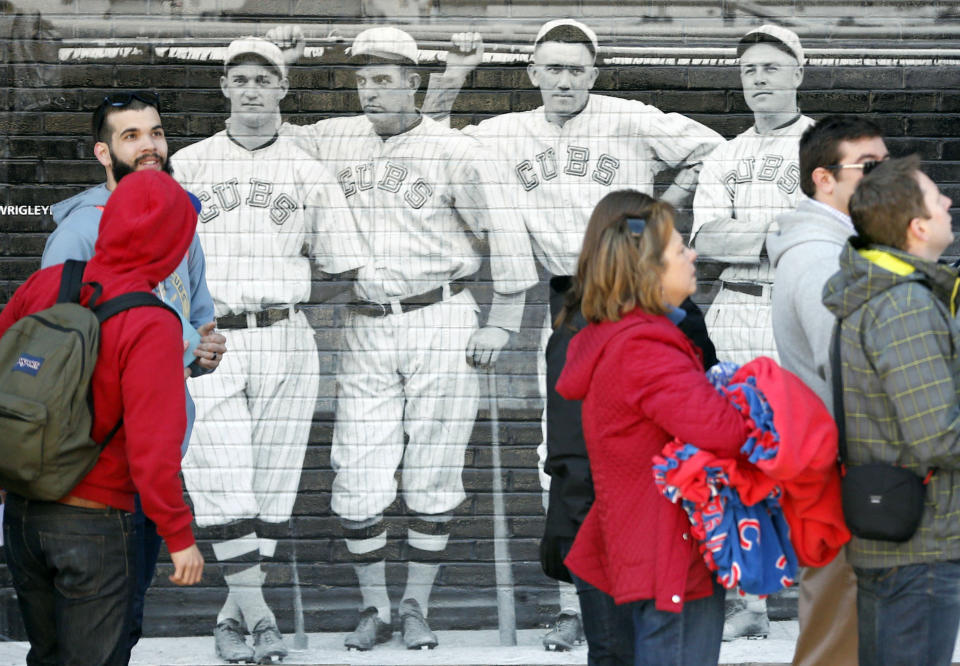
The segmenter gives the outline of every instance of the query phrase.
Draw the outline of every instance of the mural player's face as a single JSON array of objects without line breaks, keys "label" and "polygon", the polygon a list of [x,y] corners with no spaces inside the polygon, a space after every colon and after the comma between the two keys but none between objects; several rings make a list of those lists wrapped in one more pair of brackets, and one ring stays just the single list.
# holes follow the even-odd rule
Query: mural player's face
[{"label": "mural player's face", "polygon": [[230,67],[221,79],[221,90],[230,103],[231,118],[250,128],[257,128],[273,121],[279,112],[279,103],[286,95],[288,88],[287,78],[281,78],[273,67],[252,63],[242,63]]},{"label": "mural player's face", "polygon": [[418,74],[401,65],[393,64],[374,64],[360,67],[356,74],[356,82],[359,100],[363,112],[375,127],[400,131],[405,128],[405,117],[415,114],[415,93],[419,86],[420,79]]},{"label": "mural player's face", "polygon": [[[851,164],[862,164],[869,161],[883,161],[890,157],[882,137],[870,137],[849,141],[841,141],[838,145],[838,152],[840,156],[838,164],[844,165]],[[858,168],[831,169],[834,180],[834,205],[844,213],[849,213],[849,202],[857,185],[863,177],[863,170]]]},{"label": "mural player's face", "polygon": [[665,269],[661,277],[661,284],[665,303],[677,307],[697,290],[697,280],[695,267],[696,251],[685,245],[679,232],[674,228],[671,233],[671,237],[664,251],[662,259]]},{"label": "mural player's face", "polygon": [[158,111],[153,106],[134,110],[129,109],[111,113],[105,121],[110,130],[110,138],[106,146],[107,150],[99,153],[98,157],[113,176],[114,183],[118,182],[126,175],[135,171],[151,169],[170,172],[167,162],[168,148]]},{"label": "mural player's face", "polygon": [[796,91],[802,81],[803,71],[794,57],[770,44],[761,42],[752,46],[744,52],[740,59],[740,74],[744,98],[749,108],[755,113],[785,113],[797,110]]},{"label": "mural player's face", "polygon": [[936,184],[922,172],[916,172],[916,177],[924,198],[924,204],[927,210],[928,217],[925,221],[929,230],[929,246],[935,253],[938,258],[953,241],[954,237],[952,230],[951,217],[949,211],[952,201],[940,192]]},{"label": "mural player's face", "polygon": [[546,115],[550,119],[567,119],[574,116],[582,110],[587,103],[589,95],[599,73],[588,48],[584,44],[560,42],[545,42],[536,47],[533,62],[528,67],[528,74],[533,84],[540,88]]}]

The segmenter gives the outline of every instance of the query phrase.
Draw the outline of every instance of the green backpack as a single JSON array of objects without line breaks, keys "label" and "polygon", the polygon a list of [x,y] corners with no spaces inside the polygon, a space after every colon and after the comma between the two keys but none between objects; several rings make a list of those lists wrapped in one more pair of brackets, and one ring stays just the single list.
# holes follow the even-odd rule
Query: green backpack
[{"label": "green backpack", "polygon": [[[145,306],[164,307],[180,319],[176,312],[153,294],[145,292],[126,293],[97,305],[102,285],[81,282],[86,262],[69,260],[64,265],[57,302],[53,306],[22,318],[10,327],[0,339],[0,487],[29,499],[56,500],[66,495],[95,465],[102,450],[120,428],[122,417],[101,443],[91,439],[93,405],[90,382],[98,356],[100,325],[110,317],[131,308]],[[93,286],[95,291],[87,306],[79,305],[81,284]]]}]

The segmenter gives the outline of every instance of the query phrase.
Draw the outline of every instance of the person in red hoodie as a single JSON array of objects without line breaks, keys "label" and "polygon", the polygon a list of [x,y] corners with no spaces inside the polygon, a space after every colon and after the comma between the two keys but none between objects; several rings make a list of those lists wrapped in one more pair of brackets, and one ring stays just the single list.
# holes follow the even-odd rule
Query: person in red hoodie
[{"label": "person in red hoodie", "polygon": [[720,455],[735,456],[749,431],[739,412],[707,382],[700,352],[676,325],[679,305],[696,290],[695,252],[684,244],[674,225],[673,207],[639,192],[627,190],[609,193],[595,207],[586,230],[574,286],[565,311],[571,315],[578,307],[589,323],[569,344],[566,365],[555,388],[567,399],[582,400],[583,425],[596,496],[565,563],[574,575],[612,596],[617,604],[629,604],[635,630],[634,663],[668,666],[717,664],[724,620],[724,590],[709,573],[689,532],[689,521],[681,507],[663,498],[654,485],[652,459],[674,436]]},{"label": "person in red hoodie", "polygon": [[[183,335],[179,319],[160,307],[139,307],[119,313],[102,324],[99,356],[90,384],[95,408],[91,437],[100,442],[122,417],[123,424],[104,449],[93,469],[64,497],[56,502],[32,501],[11,493],[7,495],[3,526],[6,558],[31,647],[27,664],[126,664],[129,658],[126,624],[133,587],[132,520],[135,493],[139,493],[144,510],[167,544],[175,570],[169,580],[178,585],[192,585],[200,581],[204,561],[193,539],[191,513],[184,501],[180,478],[180,446],[186,425],[183,380]],[[121,180],[103,212],[94,255],[85,268],[84,281],[102,285],[101,302],[129,291],[149,292],[176,268],[193,239],[197,214],[186,192],[167,173],[141,170]],[[16,320],[55,304],[63,264],[36,271],[15,293],[0,315],[0,337]],[[84,285],[80,302],[87,304],[94,290]]]}]

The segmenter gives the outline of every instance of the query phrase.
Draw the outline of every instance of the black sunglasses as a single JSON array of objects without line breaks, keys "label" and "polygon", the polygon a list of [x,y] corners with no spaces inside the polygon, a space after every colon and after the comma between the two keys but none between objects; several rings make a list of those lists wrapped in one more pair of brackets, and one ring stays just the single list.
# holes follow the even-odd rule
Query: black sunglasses
[{"label": "black sunglasses", "polygon": [[852,169],[862,169],[864,175],[869,173],[885,160],[868,160],[861,163],[828,165],[822,168],[831,170]]}]

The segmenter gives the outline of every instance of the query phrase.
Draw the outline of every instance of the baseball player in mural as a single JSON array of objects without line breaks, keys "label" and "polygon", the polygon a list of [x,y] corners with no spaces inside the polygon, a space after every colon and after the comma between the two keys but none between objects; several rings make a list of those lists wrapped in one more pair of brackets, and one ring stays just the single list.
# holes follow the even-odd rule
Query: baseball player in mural
[{"label": "baseball player in mural", "polygon": [[[744,363],[762,354],[777,359],[771,319],[771,291],[774,273],[765,254],[764,240],[778,214],[793,209],[800,193],[799,136],[815,121],[800,114],[796,92],[803,78],[804,51],[796,34],[784,27],[768,24],[746,33],[737,46],[744,99],[755,116],[752,127],[715,150],[705,161],[694,200],[692,242],[700,257],[730,264],[720,273],[720,289],[706,314],[707,326],[716,347],[718,359]],[[724,631],[724,641],[740,637],[766,637],[768,624],[765,600],[750,595],[732,601]]]},{"label": "baseball player in mural", "polygon": [[[344,639],[346,648],[368,650],[392,637],[391,603],[386,588],[385,551],[388,538],[382,515],[397,496],[396,470],[402,465],[403,500],[411,516],[406,533],[410,557],[399,613],[403,643],[409,648],[433,648],[438,641],[426,622],[429,598],[449,536],[448,525],[454,509],[465,499],[462,478],[465,451],[478,408],[479,384],[476,367],[490,367],[521,321],[525,290],[537,283],[536,269],[522,221],[507,212],[486,170],[487,162],[478,143],[418,113],[414,99],[420,83],[417,45],[405,31],[382,26],[359,33],[349,50],[363,115],[325,120],[301,130],[317,158],[332,166],[368,247],[368,260],[358,273],[355,301],[350,305],[338,375],[338,402],[331,461],[336,473],[332,491],[332,509],[341,518],[363,598],[358,626]],[[486,235],[495,293],[485,327],[478,328],[478,307],[467,285],[482,263],[475,241]]]},{"label": "baseball player in mural", "polygon": [[[172,159],[177,178],[204,203],[197,228],[207,256],[207,278],[215,307],[218,330],[225,332],[230,350],[217,372],[196,383],[197,422],[183,470],[199,527],[221,527],[213,552],[223,569],[229,593],[218,615],[215,633],[216,654],[229,661],[282,659],[287,653],[273,613],[263,598],[261,561],[274,555],[277,537],[289,533],[288,524],[296,496],[319,385],[319,359],[312,327],[297,306],[311,295],[311,256],[325,273],[337,274],[356,269],[364,254],[347,205],[334,177],[298,147],[287,125],[281,124],[279,104],[289,88],[282,53],[273,43],[256,37],[234,40],[226,50],[221,88],[231,107],[226,129],[177,153]],[[245,642],[243,626],[253,634],[253,647]]]},{"label": "baseball player in mural", "polygon": [[[678,168],[678,174],[661,197],[678,207],[689,201],[703,157],[723,141],[717,133],[677,113],[665,113],[645,103],[590,93],[599,74],[596,62],[598,40],[593,30],[577,20],[563,19],[546,22],[538,31],[528,75],[541,92],[543,105],[535,110],[501,115],[464,129],[464,133],[477,138],[497,157],[498,177],[509,201],[524,217],[537,258],[551,275],[551,310],[543,324],[538,365],[541,395],[548,399],[544,417],[544,440],[538,450],[542,486],[552,499],[548,509],[547,534],[571,543],[593,497],[585,448],[579,428],[579,404],[568,403],[547,387],[547,378],[560,376],[569,334],[546,344],[576,265],[586,225],[596,202],[613,189],[628,187],[653,194],[655,174],[666,168]],[[571,584],[560,582],[560,614],[554,629],[542,639],[547,649],[568,649],[583,636],[576,591]],[[466,75],[462,59],[457,61],[459,71],[443,75],[449,80],[443,85],[432,85],[423,109],[451,108],[451,93],[456,91]],[[454,51],[478,53],[482,45],[466,34],[454,35]],[[603,649],[633,654],[629,640],[623,651],[610,644]],[[466,61],[475,66],[479,57]],[[591,644],[591,654],[601,647]],[[585,621],[597,621],[596,613]]]}]

